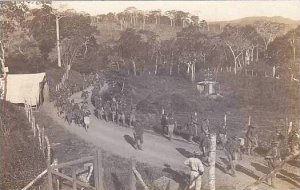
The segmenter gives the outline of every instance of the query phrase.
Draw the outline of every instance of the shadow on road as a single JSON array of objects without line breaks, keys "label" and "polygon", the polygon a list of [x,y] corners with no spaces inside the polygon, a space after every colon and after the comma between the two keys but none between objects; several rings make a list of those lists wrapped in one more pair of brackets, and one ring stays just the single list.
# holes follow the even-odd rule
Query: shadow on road
[{"label": "shadow on road", "polygon": [[261,172],[265,174],[268,174],[270,169],[266,166],[262,165],[263,164],[251,162],[251,166],[253,166],[256,170]]},{"label": "shadow on road", "polygon": [[257,178],[258,180],[260,176],[257,175],[252,171],[240,165],[237,165],[236,167],[236,171],[238,171],[247,175],[257,180]]},{"label": "shadow on road", "polygon": [[289,161],[288,164],[290,164],[292,166],[300,168],[300,161],[298,157],[298,160],[296,159]]},{"label": "shadow on road", "polygon": [[170,165],[166,164],[164,164],[165,167],[162,171],[169,174],[171,179],[172,179],[178,183],[179,183],[179,189],[183,189],[187,186],[189,178],[189,175],[185,173],[182,171],[177,171],[172,169]]},{"label": "shadow on road", "polygon": [[115,187],[115,189],[120,190],[125,190],[125,188],[120,181],[118,177],[115,173],[113,173],[111,174],[113,183]]},{"label": "shadow on road", "polygon": [[181,154],[187,158],[190,158],[193,154],[192,153],[188,151],[183,148],[176,148],[177,151]]},{"label": "shadow on road", "polygon": [[135,150],[136,148],[135,147],[135,143],[134,139],[130,136],[129,135],[125,135],[123,136],[127,143],[129,143]]}]

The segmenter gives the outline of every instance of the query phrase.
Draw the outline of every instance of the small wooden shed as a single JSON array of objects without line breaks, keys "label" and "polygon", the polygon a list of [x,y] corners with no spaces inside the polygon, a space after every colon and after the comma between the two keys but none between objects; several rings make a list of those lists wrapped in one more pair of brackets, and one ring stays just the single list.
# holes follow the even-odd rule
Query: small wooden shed
[{"label": "small wooden shed", "polygon": [[198,90],[200,94],[204,95],[208,95],[217,94],[218,92],[218,85],[219,83],[215,81],[207,81],[209,80],[205,81],[197,82],[197,90]]}]

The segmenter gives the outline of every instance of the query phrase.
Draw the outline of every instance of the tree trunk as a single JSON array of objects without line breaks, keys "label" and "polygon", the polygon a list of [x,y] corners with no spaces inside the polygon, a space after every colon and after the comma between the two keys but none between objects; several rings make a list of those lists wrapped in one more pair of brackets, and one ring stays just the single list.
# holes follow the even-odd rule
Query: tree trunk
[{"label": "tree trunk", "polygon": [[133,67],[134,75],[135,77],[137,75],[136,70],[136,65],[135,60],[132,60]]},{"label": "tree trunk", "polygon": [[259,47],[257,45],[256,52],[256,62],[260,61],[259,60]]},{"label": "tree trunk", "polygon": [[296,48],[294,43],[293,50],[293,60],[295,64],[296,62]]},{"label": "tree trunk", "polygon": [[254,58],[253,60],[254,54],[254,47],[252,47],[251,50],[251,60],[250,58],[251,62],[253,62]]},{"label": "tree trunk", "polygon": [[57,44],[58,61],[58,67],[61,67],[61,56],[60,52],[61,54],[60,49],[60,44],[59,29],[59,19],[57,15],[56,17],[56,30]]},{"label": "tree trunk", "polygon": [[155,75],[157,75],[158,67],[158,55],[156,55],[155,66],[155,72],[154,70]]}]

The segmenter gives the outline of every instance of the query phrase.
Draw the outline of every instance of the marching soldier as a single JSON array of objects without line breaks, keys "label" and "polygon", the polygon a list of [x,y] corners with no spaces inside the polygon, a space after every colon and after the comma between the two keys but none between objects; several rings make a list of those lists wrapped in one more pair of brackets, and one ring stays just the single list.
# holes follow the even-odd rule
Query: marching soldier
[{"label": "marching soldier", "polygon": [[106,102],[104,106],[104,116],[106,121],[108,122],[109,121],[108,117],[109,118],[110,109],[109,102]]},{"label": "marching soldier", "polygon": [[[266,161],[267,160],[270,171],[274,170],[280,164],[281,160],[281,156],[279,148],[279,141],[272,141],[271,144],[271,148],[267,153],[265,157]],[[271,186],[275,187],[274,186],[274,179],[276,176],[276,174],[275,174],[270,177],[271,182]]]},{"label": "marching soldier", "polygon": [[249,125],[246,133],[247,151],[248,155],[252,155],[253,154],[253,150],[257,147],[257,137],[255,132],[255,128],[257,128],[253,125]]},{"label": "marching soldier", "polygon": [[175,128],[177,124],[174,118],[173,113],[170,113],[168,119],[168,132],[169,140],[172,140],[173,136],[174,128]]},{"label": "marching soldier", "polygon": [[101,119],[102,120],[103,120],[104,110],[103,106],[102,105],[100,109],[97,109],[97,118]]},{"label": "marching soldier", "polygon": [[112,121],[115,122],[117,113],[117,105],[116,101],[112,101],[111,105],[111,109]]},{"label": "marching soldier", "polygon": [[208,150],[207,152],[208,148],[209,134],[209,121],[208,119],[204,119],[202,123],[200,132],[199,136],[200,138],[199,143],[199,147],[202,152],[204,157],[208,156]]},{"label": "marching soldier", "polygon": [[225,155],[227,156],[229,164],[226,169],[228,173],[231,169],[231,174],[234,178],[236,175],[235,176],[236,169],[235,171],[236,165],[237,157],[239,150],[239,144],[238,140],[236,136],[234,136],[227,140],[227,141],[224,147]]},{"label": "marching soldier", "polygon": [[227,126],[226,125],[222,125],[219,129],[219,135],[220,141],[223,147],[224,147],[227,141]]},{"label": "marching soldier", "polygon": [[188,129],[189,137],[188,141],[191,142],[192,142],[194,136],[197,136],[198,131],[197,127],[198,123],[196,122],[198,122],[197,118],[197,114],[196,111],[193,115],[192,113],[191,116],[190,120],[188,124]]},{"label": "marching soldier", "polygon": [[196,151],[195,150],[193,157],[189,158],[185,161],[184,160],[184,164],[190,168],[190,175],[189,188],[190,190],[192,189],[197,190],[201,190],[202,180],[202,176],[204,172],[204,168],[202,163],[200,159],[199,160],[200,152]]},{"label": "marching soldier", "polygon": [[168,133],[168,115],[166,113],[162,113],[161,119],[162,131],[163,136],[164,135]]},{"label": "marching soldier", "polygon": [[135,106],[132,106],[130,113],[129,122],[129,126],[132,126],[132,123],[136,121],[136,110]]},{"label": "marching soldier", "polygon": [[130,124],[132,124],[134,129],[133,135],[135,140],[135,145],[134,145],[137,150],[144,150],[142,149],[143,139],[143,133],[144,131],[143,126],[139,125],[138,125],[136,121],[134,121]]},{"label": "marching soldier", "polygon": [[289,151],[291,155],[295,155],[299,154],[299,148],[300,136],[295,126],[294,126],[290,133],[288,135],[288,139]]}]

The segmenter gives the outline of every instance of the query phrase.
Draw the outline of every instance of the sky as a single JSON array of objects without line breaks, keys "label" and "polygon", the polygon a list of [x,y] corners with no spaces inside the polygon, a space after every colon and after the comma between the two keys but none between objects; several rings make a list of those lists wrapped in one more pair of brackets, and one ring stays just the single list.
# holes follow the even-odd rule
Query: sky
[{"label": "sky", "polygon": [[159,9],[163,11],[170,10],[180,10],[192,13],[208,21],[213,21],[232,20],[252,16],[282,16],[296,20],[300,20],[300,0],[280,1],[251,1],[53,1],[52,4],[55,8],[65,9],[72,8],[78,11],[83,11],[92,15],[105,14],[111,12],[120,12],[124,10],[128,7],[135,7],[141,10],[155,10]]}]

